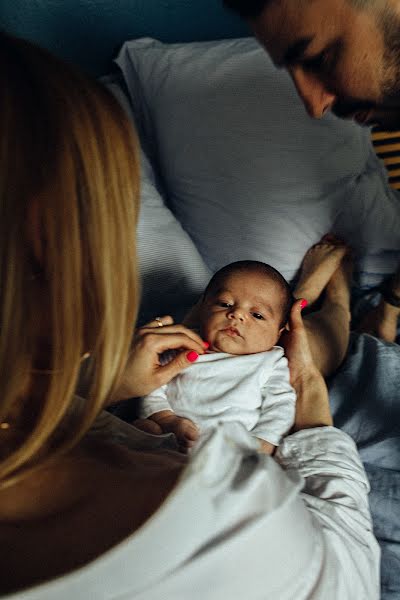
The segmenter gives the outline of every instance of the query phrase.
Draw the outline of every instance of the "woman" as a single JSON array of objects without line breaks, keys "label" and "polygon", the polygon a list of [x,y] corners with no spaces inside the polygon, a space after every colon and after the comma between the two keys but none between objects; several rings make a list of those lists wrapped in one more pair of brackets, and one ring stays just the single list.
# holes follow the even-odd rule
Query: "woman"
[{"label": "woman", "polygon": [[[188,328],[160,319],[143,328],[131,349],[131,339],[139,300],[134,241],[138,207],[138,156],[136,139],[120,107],[105,90],[33,45],[0,35],[0,63],[3,82],[0,91],[1,142],[0,147],[0,257],[0,355],[2,394],[0,402],[0,535],[2,551],[0,593],[25,598],[227,598],[373,598],[378,597],[378,548],[372,533],[367,497],[368,484],[352,440],[332,427],[326,387],[311,355],[298,301],[293,308],[285,347],[298,400],[295,433],[287,437],[274,459],[259,456],[251,437],[238,426],[220,426],[189,459],[178,453],[170,436],[150,436],[100,411],[106,403],[121,397],[142,395],[161,385],[190,363],[191,352],[204,353],[203,341]],[[91,354],[91,385],[85,401],[74,395],[82,362]],[[170,348],[185,348],[174,362],[164,367],[158,365],[158,353]],[[309,339],[331,361],[328,338],[323,345],[324,328]],[[331,291],[343,290],[344,268],[334,275]],[[346,313],[342,292],[329,300]]]}]

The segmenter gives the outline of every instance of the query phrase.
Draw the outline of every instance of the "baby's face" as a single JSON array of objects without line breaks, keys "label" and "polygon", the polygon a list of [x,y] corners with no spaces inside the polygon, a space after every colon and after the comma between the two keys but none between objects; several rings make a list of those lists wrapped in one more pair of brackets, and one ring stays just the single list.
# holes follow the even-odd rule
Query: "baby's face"
[{"label": "baby's face", "polygon": [[247,273],[237,272],[227,277],[219,289],[212,290],[204,300],[201,312],[201,336],[210,343],[210,350],[238,355],[255,353],[271,349],[277,342],[283,329],[281,325],[282,315],[282,292],[279,286],[265,275],[254,273]]}]

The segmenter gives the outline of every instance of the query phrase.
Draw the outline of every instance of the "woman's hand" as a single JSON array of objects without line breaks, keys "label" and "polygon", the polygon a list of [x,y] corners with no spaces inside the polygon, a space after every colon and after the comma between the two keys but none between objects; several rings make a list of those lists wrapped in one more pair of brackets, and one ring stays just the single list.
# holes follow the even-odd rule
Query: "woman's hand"
[{"label": "woman's hand", "polygon": [[[182,325],[175,324],[171,316],[165,316],[156,319],[137,330],[134,342],[122,381],[112,399],[113,403],[128,398],[142,396],[167,383],[182,370],[194,362],[200,354],[203,354],[208,346],[195,332]],[[168,350],[175,350],[179,351],[172,361],[165,365],[160,364],[159,355]]]},{"label": "woman's hand", "polygon": [[279,343],[285,349],[285,355],[288,360],[290,373],[291,384],[295,387],[298,380],[303,378],[308,373],[313,373],[318,372],[314,362],[308,340],[307,332],[304,325],[301,313],[305,303],[304,300],[299,299],[294,303],[289,317],[288,328],[282,334]]},{"label": "woman's hand", "polygon": [[282,334],[280,342],[284,349],[289,365],[291,383],[297,393],[296,411],[294,429],[296,431],[307,428],[332,425],[333,423],[330,411],[327,387],[323,378],[314,363],[308,341],[307,333],[301,315],[302,301],[298,300],[293,305],[289,320],[289,329]]}]

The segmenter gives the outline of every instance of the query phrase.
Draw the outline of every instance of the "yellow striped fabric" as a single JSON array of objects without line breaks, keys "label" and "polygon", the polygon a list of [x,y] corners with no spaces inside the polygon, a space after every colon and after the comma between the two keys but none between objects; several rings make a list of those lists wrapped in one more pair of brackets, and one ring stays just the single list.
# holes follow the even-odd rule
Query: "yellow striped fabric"
[{"label": "yellow striped fabric", "polygon": [[371,133],[373,146],[378,157],[382,159],[388,171],[389,177],[389,182],[392,188],[400,190],[400,131],[390,132],[386,132],[376,128]]}]

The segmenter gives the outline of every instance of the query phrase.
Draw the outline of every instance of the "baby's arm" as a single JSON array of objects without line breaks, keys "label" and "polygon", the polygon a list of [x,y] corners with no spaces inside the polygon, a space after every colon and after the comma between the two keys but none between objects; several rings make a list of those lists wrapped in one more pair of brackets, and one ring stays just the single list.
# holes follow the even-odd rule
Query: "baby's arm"
[{"label": "baby's arm", "polygon": [[180,417],[174,413],[167,399],[167,385],[164,385],[145,397],[142,401],[141,412],[140,416],[151,420],[156,423],[161,429],[163,433],[174,433],[180,445],[186,448],[191,447],[198,438],[199,433],[195,424],[190,420],[186,418]]},{"label": "baby's arm", "polygon": [[260,410],[259,420],[251,432],[260,440],[260,452],[272,454],[283,438],[290,430],[293,425],[295,414],[296,394],[290,383],[290,376],[287,359],[281,354],[273,366],[269,377],[262,389],[262,404]]},{"label": "baby's arm", "polygon": [[257,438],[259,442],[259,448],[258,450],[260,453],[272,455],[277,447],[275,445],[261,438]]}]

